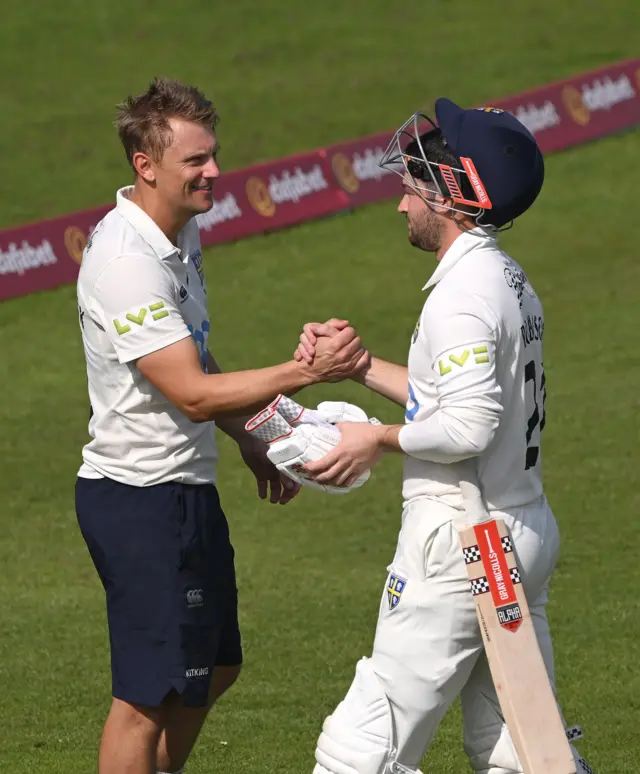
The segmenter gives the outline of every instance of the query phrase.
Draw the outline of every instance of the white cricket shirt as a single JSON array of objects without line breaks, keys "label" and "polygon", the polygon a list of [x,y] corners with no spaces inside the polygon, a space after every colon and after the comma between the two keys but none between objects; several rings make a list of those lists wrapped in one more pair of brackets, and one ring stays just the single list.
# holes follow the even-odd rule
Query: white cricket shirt
[{"label": "white cricket shirt", "polygon": [[84,448],[79,476],[89,478],[106,477],[135,486],[146,486],[171,481],[195,484],[214,483],[217,456],[214,422],[193,423],[141,375],[136,366],[137,359],[192,335],[205,369],[210,323],[208,313],[198,226],[194,217],[181,231],[175,247],[148,215],[128,198],[133,187],[117,191],[117,204],[96,227],[85,249],[77,283],[79,317],[86,360],[89,396],[93,414],[89,423],[90,441]]},{"label": "white cricket shirt", "polygon": [[444,256],[424,289],[434,287],[425,303],[413,335],[408,358],[409,396],[406,411],[406,422],[398,437],[404,453],[403,498],[407,501],[417,497],[437,497],[455,507],[462,508],[457,466],[449,464],[475,456],[483,495],[490,510],[517,507],[533,501],[542,494],[540,436],[545,420],[544,403],[546,395],[542,348],[544,321],[542,306],[521,267],[499,248],[495,240],[479,229],[460,235]]}]

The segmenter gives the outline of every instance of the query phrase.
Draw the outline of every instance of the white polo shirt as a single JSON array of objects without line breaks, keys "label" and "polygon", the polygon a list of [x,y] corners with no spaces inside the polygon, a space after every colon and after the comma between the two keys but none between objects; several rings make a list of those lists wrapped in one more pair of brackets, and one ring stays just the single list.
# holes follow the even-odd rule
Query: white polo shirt
[{"label": "white polo shirt", "polygon": [[482,491],[489,508],[503,509],[527,504],[542,495],[540,434],[545,422],[544,403],[546,394],[542,347],[544,320],[542,306],[521,267],[499,248],[495,240],[479,229],[461,234],[444,256],[424,289],[434,287],[425,303],[413,335],[408,360],[409,392],[405,424],[398,439],[405,454],[403,493],[405,501],[424,496],[439,498],[455,507],[462,508],[456,461],[476,456]]},{"label": "white polo shirt", "polygon": [[176,481],[193,484],[214,483],[217,456],[214,422],[193,423],[143,377],[136,367],[137,359],[192,335],[205,369],[210,325],[202,267],[202,257],[198,227],[195,219],[191,220],[180,233],[175,247],[148,215],[128,198],[133,188],[129,187],[117,191],[117,204],[96,227],[84,252],[77,285],[79,316],[87,367],[88,389],[93,414],[89,423],[90,441],[84,448],[79,476],[87,478],[107,477],[133,486],[147,486],[169,481]]}]

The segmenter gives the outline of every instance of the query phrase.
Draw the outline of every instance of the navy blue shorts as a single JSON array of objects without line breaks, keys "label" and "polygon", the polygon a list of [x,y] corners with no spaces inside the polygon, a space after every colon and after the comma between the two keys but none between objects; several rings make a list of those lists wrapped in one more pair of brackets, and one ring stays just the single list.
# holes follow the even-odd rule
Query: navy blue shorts
[{"label": "navy blue shorts", "polygon": [[169,483],[146,487],[134,487],[106,479],[78,479],[76,483],[76,509],[79,525],[105,590],[111,651],[112,689],[113,697],[135,704],[158,706],[172,689],[180,693],[185,706],[200,707],[206,704],[213,668],[217,665],[239,665],[243,659],[238,621],[234,557],[227,523],[215,486]]}]

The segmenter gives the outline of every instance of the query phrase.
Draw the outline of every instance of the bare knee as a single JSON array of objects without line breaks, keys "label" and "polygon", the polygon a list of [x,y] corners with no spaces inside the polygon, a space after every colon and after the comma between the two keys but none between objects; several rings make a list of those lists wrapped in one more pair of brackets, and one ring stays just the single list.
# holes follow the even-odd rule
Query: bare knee
[{"label": "bare knee", "polygon": [[109,720],[114,724],[123,726],[138,734],[151,736],[155,734],[159,735],[165,722],[165,709],[163,705],[155,707],[133,704],[114,698],[112,704],[109,716]]},{"label": "bare knee", "polygon": [[161,737],[158,749],[157,763],[159,771],[170,772],[178,771],[185,763],[196,741],[206,717],[209,711],[219,696],[231,687],[238,677],[241,670],[241,664],[231,666],[217,666],[213,669],[206,706],[197,708],[183,707],[181,698],[176,695],[173,700],[171,718]]},{"label": "bare knee", "polygon": [[165,709],[163,705],[157,706],[149,706],[134,704],[115,698],[112,700],[111,714],[116,715],[119,720],[137,728],[149,728],[162,727],[164,720]]},{"label": "bare knee", "polygon": [[212,704],[234,684],[240,675],[242,664],[227,666],[216,666],[213,671],[209,693],[209,703]]}]

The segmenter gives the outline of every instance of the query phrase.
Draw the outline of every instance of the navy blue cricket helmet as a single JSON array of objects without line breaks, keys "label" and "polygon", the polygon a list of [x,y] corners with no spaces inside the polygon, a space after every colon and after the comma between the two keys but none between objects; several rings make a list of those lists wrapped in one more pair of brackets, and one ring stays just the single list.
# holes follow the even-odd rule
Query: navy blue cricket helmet
[{"label": "navy blue cricket helmet", "polygon": [[[428,172],[430,179],[442,196],[453,199],[454,204],[451,209],[470,214],[478,225],[501,229],[526,211],[538,197],[544,181],[544,162],[542,154],[531,132],[511,113],[492,107],[463,109],[447,98],[439,98],[435,104],[436,123],[423,113],[415,113],[396,133],[379,164],[403,176],[406,170],[411,176],[416,164]],[[458,167],[440,163],[428,158],[421,141],[434,131],[439,131],[451,152],[459,163]],[[433,186],[428,190],[416,185],[417,192],[433,190]]]}]

